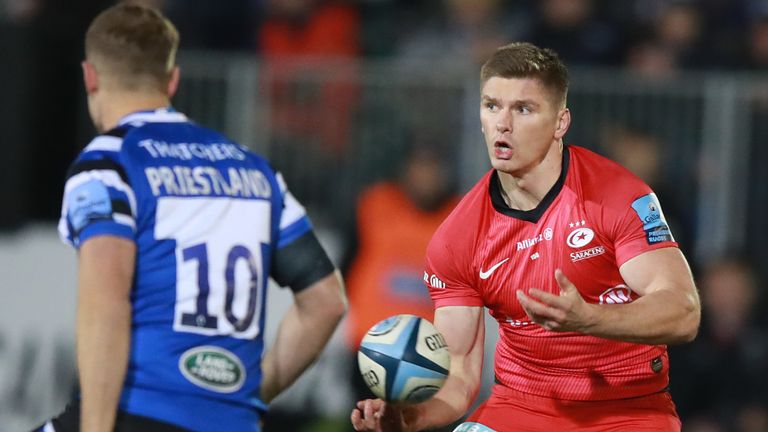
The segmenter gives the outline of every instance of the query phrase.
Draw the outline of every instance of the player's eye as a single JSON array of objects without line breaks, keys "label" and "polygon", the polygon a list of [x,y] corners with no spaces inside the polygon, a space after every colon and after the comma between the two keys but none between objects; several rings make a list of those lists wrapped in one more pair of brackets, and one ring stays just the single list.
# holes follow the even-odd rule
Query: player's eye
[{"label": "player's eye", "polygon": [[517,109],[518,113],[523,114],[529,114],[532,112],[530,108],[529,107],[524,105],[521,105],[517,107]]},{"label": "player's eye", "polygon": [[492,111],[493,111],[497,110],[498,106],[495,102],[494,102],[489,101],[484,103],[484,107],[489,110]]}]

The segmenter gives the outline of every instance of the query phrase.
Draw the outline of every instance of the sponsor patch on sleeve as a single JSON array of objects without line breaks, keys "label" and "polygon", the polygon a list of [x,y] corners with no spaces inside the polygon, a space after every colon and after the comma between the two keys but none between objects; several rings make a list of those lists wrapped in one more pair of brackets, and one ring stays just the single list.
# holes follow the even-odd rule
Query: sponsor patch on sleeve
[{"label": "sponsor patch on sleeve", "polygon": [[632,207],[642,222],[648,244],[654,244],[667,241],[674,241],[673,237],[664,216],[658,200],[655,194],[651,193],[643,196],[637,199],[632,203]]},{"label": "sponsor patch on sleeve", "polygon": [[91,180],[76,187],[68,194],[67,205],[67,212],[70,223],[75,232],[79,232],[92,221],[112,218],[112,207],[111,202],[107,188],[103,183],[97,180]]}]

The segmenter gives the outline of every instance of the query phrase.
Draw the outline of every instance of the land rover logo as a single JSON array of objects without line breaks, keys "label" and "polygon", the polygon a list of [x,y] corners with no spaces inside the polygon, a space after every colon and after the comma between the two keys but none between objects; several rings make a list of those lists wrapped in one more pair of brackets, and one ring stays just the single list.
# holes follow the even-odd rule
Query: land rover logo
[{"label": "land rover logo", "polygon": [[222,393],[231,393],[240,389],[245,379],[245,369],[239,358],[229,351],[218,347],[210,346],[194,347],[183,353],[179,361],[179,368],[183,375],[191,382],[196,385],[209,390]]}]

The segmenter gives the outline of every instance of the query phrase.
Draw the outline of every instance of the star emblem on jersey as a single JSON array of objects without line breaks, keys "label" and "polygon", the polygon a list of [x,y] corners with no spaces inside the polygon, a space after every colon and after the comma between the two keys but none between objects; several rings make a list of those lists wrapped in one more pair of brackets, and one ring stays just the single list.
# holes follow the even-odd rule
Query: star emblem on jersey
[{"label": "star emblem on jersey", "polygon": [[572,228],[576,227],[583,226],[587,223],[586,222],[585,220],[580,220],[582,221],[578,221],[571,223],[569,223],[569,227]]},{"label": "star emblem on jersey", "polygon": [[484,280],[489,278],[493,273],[496,269],[509,260],[509,258],[505,258],[505,259],[499,262],[486,271],[483,271],[481,267],[479,274],[480,278]]},{"label": "star emblem on jersey", "polygon": [[589,228],[581,227],[574,230],[568,235],[567,239],[567,243],[571,248],[578,249],[583,247],[587,245],[591,242],[594,237],[594,232]]}]

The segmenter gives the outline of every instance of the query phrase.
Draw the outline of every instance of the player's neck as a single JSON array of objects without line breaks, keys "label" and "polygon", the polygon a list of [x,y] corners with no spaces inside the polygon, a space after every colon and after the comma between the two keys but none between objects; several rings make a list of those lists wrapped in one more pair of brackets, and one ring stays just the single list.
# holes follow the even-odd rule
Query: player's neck
[{"label": "player's neck", "polygon": [[104,101],[99,110],[99,117],[96,125],[100,132],[107,131],[117,126],[120,119],[134,112],[164,108],[170,106],[170,100],[167,95],[160,93],[146,93],[124,92],[115,91],[104,95],[103,99]]},{"label": "player's neck", "polygon": [[509,207],[517,210],[528,211],[536,208],[555,184],[560,176],[562,169],[562,143],[558,146],[554,146],[547,154],[542,161],[532,168],[519,175],[497,171],[501,187],[502,196]]}]

